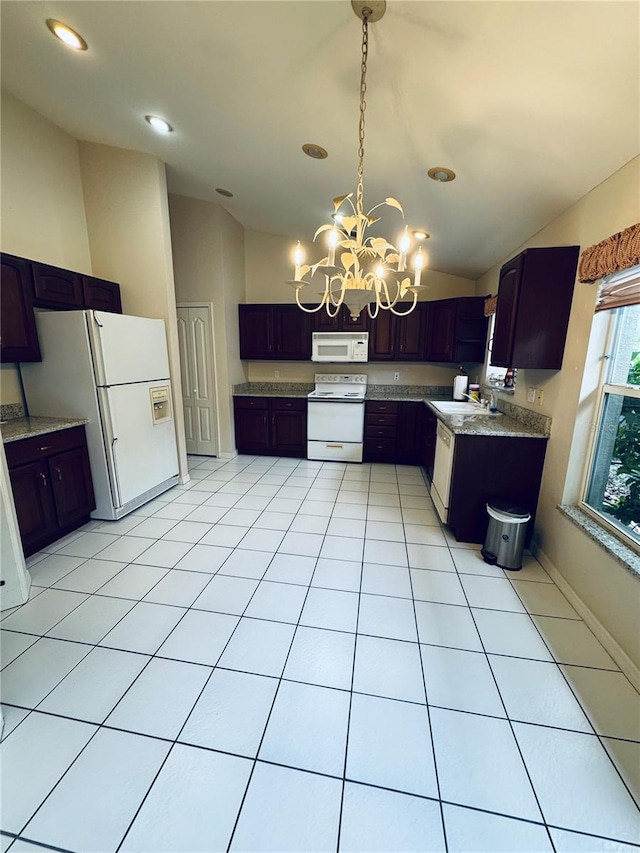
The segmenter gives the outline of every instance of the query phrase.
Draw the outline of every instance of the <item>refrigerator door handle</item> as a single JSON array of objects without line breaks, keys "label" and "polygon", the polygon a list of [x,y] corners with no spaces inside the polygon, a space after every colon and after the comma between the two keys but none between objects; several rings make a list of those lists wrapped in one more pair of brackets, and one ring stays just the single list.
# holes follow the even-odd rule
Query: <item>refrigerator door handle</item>
[{"label": "refrigerator door handle", "polygon": [[116,456],[116,444],[119,438],[115,437],[112,439],[111,446],[112,458],[114,462],[113,469],[113,473],[115,481],[115,490],[118,496],[118,504],[121,505],[122,504],[120,482],[119,482],[117,461]]},{"label": "refrigerator door handle", "polygon": [[94,311],[93,316],[94,322],[101,328],[103,328],[103,325],[98,318]]}]

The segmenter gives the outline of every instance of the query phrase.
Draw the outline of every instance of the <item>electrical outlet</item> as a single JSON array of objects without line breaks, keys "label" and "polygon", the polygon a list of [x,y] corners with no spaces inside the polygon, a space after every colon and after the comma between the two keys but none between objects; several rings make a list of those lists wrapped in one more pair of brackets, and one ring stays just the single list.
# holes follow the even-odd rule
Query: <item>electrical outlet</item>
[{"label": "electrical outlet", "polygon": [[527,402],[531,403],[535,403],[536,395],[536,391],[537,389],[533,387],[528,387],[527,396]]},{"label": "electrical outlet", "polygon": [[280,372],[279,370],[275,370],[274,373],[274,378],[279,379],[280,377]]},{"label": "electrical outlet", "polygon": [[536,392],[536,396],[535,401],[536,405],[541,406],[543,405],[544,397],[544,391],[541,389],[537,389]]},{"label": "electrical outlet", "polygon": [[400,376],[399,372],[394,372],[393,377],[395,381],[399,380]]}]

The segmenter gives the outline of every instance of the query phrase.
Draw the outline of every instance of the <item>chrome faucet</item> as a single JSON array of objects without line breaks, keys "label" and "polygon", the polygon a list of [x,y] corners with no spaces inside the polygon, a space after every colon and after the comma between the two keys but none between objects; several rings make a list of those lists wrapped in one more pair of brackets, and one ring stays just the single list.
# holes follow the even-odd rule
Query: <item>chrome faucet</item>
[{"label": "chrome faucet", "polygon": [[478,406],[479,408],[484,409],[486,405],[486,401],[482,402],[469,394],[464,392],[460,392],[463,396],[468,398],[470,402],[471,402]]}]

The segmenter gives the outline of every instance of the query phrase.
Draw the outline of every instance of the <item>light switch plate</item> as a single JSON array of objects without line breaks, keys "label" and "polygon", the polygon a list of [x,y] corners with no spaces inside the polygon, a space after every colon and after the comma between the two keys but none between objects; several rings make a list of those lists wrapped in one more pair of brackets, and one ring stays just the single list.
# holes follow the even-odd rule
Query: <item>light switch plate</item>
[{"label": "light switch plate", "polygon": [[537,389],[533,387],[528,387],[527,396],[527,402],[531,403],[535,403],[536,395],[536,391]]},{"label": "light switch plate", "polygon": [[535,401],[538,406],[542,406],[543,405],[544,395],[544,391],[541,389],[537,389],[536,392],[536,396]]}]

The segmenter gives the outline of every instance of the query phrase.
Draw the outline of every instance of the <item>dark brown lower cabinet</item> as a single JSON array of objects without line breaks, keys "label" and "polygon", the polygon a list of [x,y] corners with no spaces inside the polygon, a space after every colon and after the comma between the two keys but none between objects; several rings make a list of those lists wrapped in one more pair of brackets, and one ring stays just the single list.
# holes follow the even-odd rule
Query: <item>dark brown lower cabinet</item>
[{"label": "dark brown lower cabinet", "polygon": [[484,541],[488,523],[486,504],[489,499],[505,498],[525,508],[531,515],[525,545],[529,544],[532,535],[547,443],[546,439],[517,437],[468,435],[457,434],[455,438],[455,446],[449,506],[448,523],[458,541],[480,543]]},{"label": "dark brown lower cabinet", "polygon": [[5,444],[5,450],[16,511],[24,552],[28,556],[87,522],[91,511],[95,508],[95,502],[84,427],[79,426]]},{"label": "dark brown lower cabinet", "polygon": [[301,398],[234,397],[234,414],[236,446],[239,453],[247,454],[288,456],[306,458],[307,430],[307,399]]},{"label": "dark brown lower cabinet", "polygon": [[421,451],[422,439],[422,411],[425,407],[422,402],[406,401],[367,401],[365,411],[364,462],[382,462],[398,464],[418,465],[422,463]]}]

